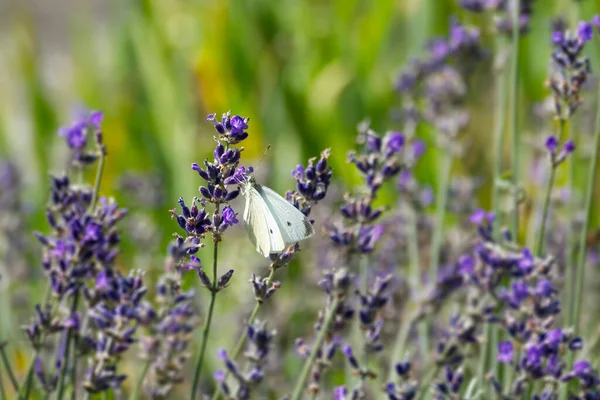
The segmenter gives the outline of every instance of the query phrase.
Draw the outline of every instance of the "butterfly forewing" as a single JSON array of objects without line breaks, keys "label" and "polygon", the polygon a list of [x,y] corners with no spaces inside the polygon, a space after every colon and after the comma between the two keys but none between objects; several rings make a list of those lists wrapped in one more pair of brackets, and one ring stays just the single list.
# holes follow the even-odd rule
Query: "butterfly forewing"
[{"label": "butterfly forewing", "polygon": [[281,233],[283,241],[287,244],[291,244],[296,243],[308,238],[314,234],[314,228],[303,213],[297,209],[276,192],[266,186],[255,185],[256,190],[266,205],[267,209],[270,209],[269,215],[273,217]]},{"label": "butterfly forewing", "polygon": [[244,221],[249,236],[257,251],[265,257],[269,257],[270,253],[275,253],[283,251],[285,247],[285,242],[278,225],[268,208],[260,193],[256,189],[254,184],[246,188],[247,192],[246,197],[246,206],[244,212]]}]

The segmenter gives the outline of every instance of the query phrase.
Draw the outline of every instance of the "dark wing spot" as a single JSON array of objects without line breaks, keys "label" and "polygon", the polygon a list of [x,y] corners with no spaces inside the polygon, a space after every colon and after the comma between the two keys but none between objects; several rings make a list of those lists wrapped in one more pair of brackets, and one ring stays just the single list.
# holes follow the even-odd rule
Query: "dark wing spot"
[{"label": "dark wing spot", "polygon": [[288,221],[287,222],[287,226],[292,226],[292,223]]},{"label": "dark wing spot", "polygon": [[273,230],[271,229],[269,230],[271,234],[273,234]]}]

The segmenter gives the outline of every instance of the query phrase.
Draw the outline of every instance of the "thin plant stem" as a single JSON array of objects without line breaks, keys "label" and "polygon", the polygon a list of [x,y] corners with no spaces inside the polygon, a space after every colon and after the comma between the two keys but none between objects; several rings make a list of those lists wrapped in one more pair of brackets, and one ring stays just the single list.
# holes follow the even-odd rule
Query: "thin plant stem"
[{"label": "thin plant stem", "polygon": [[79,347],[79,336],[75,335],[74,339],[73,348],[72,360],[71,375],[71,389],[72,387],[71,396],[71,400],[77,400],[77,363],[78,359],[77,350]]},{"label": "thin plant stem", "polygon": [[510,115],[510,124],[512,148],[512,185],[515,192],[514,199],[514,209],[512,217],[511,230],[514,240],[518,240],[519,218],[518,207],[519,203],[518,186],[520,148],[517,115],[519,106],[518,101],[518,86],[519,78],[518,67],[519,63],[520,13],[520,0],[513,0],[512,15],[511,65],[509,91],[509,102],[511,110]]},{"label": "thin plant stem", "polygon": [[[211,296],[207,318],[205,322],[202,334],[201,344],[198,352],[194,375],[191,393],[190,394],[190,399],[194,400],[197,392],[201,372],[203,364],[209,336],[216,298],[218,290],[217,286],[218,284],[217,270],[218,264],[218,253],[219,241],[214,241],[213,262],[213,278],[211,292]],[[217,205],[216,213],[219,213],[219,206]]]},{"label": "thin plant stem", "polygon": [[392,382],[394,378],[394,367],[396,362],[400,362],[403,358],[410,333],[416,322],[418,322],[417,313],[415,316],[411,317],[404,323],[400,329],[395,342],[393,350],[393,356],[390,363],[387,382]]},{"label": "thin plant stem", "polygon": [[573,299],[574,304],[570,326],[574,326],[576,335],[579,333],[582,302],[583,296],[583,290],[584,272],[586,252],[586,241],[589,224],[590,213],[593,199],[593,195],[595,191],[598,156],[598,148],[600,144],[600,101],[599,99],[596,118],[593,144],[587,184],[585,198],[583,226],[580,233],[578,248],[578,253],[576,274],[575,287]]},{"label": "thin plant stem", "polygon": [[142,385],[146,375],[149,369],[151,364],[151,360],[146,360],[144,363],[143,368],[139,376],[132,392],[129,398],[131,400],[136,400],[139,398]]},{"label": "thin plant stem", "polygon": [[[421,272],[421,266],[419,250],[418,235],[418,216],[414,208],[411,208],[408,212],[409,220],[407,224],[408,230],[408,252],[411,268],[411,274],[415,292],[419,294],[423,292],[423,286]],[[418,324],[420,351],[421,355],[427,354],[429,347],[428,328],[427,324]]]},{"label": "thin plant stem", "polygon": [[549,206],[550,202],[552,189],[554,184],[556,172],[556,166],[552,165],[550,170],[550,174],[548,179],[542,212],[541,218],[541,226],[540,230],[538,234],[538,239],[535,253],[538,257],[542,255],[544,250],[545,235],[546,225],[548,217]]},{"label": "thin plant stem", "polygon": [[[575,218],[577,211],[574,200],[575,200],[574,184],[575,176],[575,158],[572,154],[567,160],[568,176],[568,180],[567,184],[570,198],[568,206],[569,220],[566,227],[567,229],[566,236],[567,240],[566,259],[565,282],[565,291],[564,289],[565,300],[564,304],[569,304],[574,288],[575,255],[575,244],[576,240],[575,233],[573,229],[572,222]],[[572,124],[569,122],[567,130],[569,139],[573,139],[573,133]],[[568,309],[567,312],[571,313],[573,309]]]},{"label": "thin plant stem", "polygon": [[[64,364],[59,372],[60,376],[59,379],[58,390],[56,398],[60,400],[63,398],[65,386],[65,381],[67,373],[69,367],[69,363],[71,343],[74,337],[73,329],[68,329],[67,333],[65,348],[64,360]],[[70,313],[71,317],[76,311],[78,306],[79,296],[79,290],[77,290],[72,301]],[[76,361],[75,356],[72,361]],[[75,348],[73,350],[75,353]]]},{"label": "thin plant stem", "polygon": [[93,212],[95,209],[99,195],[99,193],[103,172],[105,161],[106,154],[104,148],[101,148],[99,152],[99,160],[98,167],[96,171],[96,175],[93,189],[92,198],[89,208],[89,212]]},{"label": "thin plant stem", "polygon": [[447,204],[447,200],[448,190],[452,160],[453,157],[449,151],[443,151],[442,159],[442,163],[440,167],[441,177],[438,188],[438,193],[436,199],[436,211],[435,220],[436,222],[432,240],[431,263],[429,273],[431,282],[435,284],[439,266],[439,257],[443,243],[444,221]]},{"label": "thin plant stem", "polygon": [[[0,372],[0,398],[3,400],[8,399],[5,392],[3,378],[2,379],[2,375]],[[1,368],[0,371],[1,373]]]},{"label": "thin plant stem", "polygon": [[[18,395],[18,400],[28,400],[30,395],[31,387],[33,380],[33,373],[36,359],[39,353],[39,348],[35,348],[33,356],[28,368],[23,385],[21,385]],[[43,301],[44,307],[49,303],[52,290],[50,285],[48,285],[45,292]],[[44,341],[44,336],[42,335],[40,342]],[[55,303],[52,307],[56,307]]]},{"label": "thin plant stem", "polygon": [[[244,329],[233,350],[231,354],[232,354],[231,359],[234,360],[239,356],[247,339],[247,329]],[[263,303],[261,302],[257,302],[248,319],[246,323],[247,326],[252,325],[258,314],[260,308]],[[274,277],[276,269],[272,266],[269,274],[265,282],[265,286],[269,286]],[[220,398],[221,392],[220,385],[217,385],[213,394],[212,400],[216,400]],[[229,371],[227,369],[224,379],[226,379],[229,375]]]},{"label": "thin plant stem", "polygon": [[332,323],[339,303],[339,297],[335,294],[329,306],[325,317],[323,323],[310,352],[309,356],[305,362],[296,384],[290,400],[298,400],[302,397],[309,374],[317,355],[321,348]]},{"label": "thin plant stem", "polygon": [[[493,173],[492,198],[492,211],[497,217],[500,212],[500,193],[498,185],[502,175],[502,161],[505,125],[506,103],[507,92],[505,68],[501,65],[495,74],[495,92],[496,96],[495,103],[494,134],[494,147],[495,151]],[[488,361],[488,357],[497,346],[499,333],[497,326],[493,326],[489,323],[484,326],[484,338],[491,338],[483,346],[479,361],[477,380],[479,382],[484,382],[484,376]],[[494,224],[494,237],[498,239],[499,231],[499,224]],[[501,52],[501,44],[499,39],[496,44],[497,51]],[[496,363],[492,363],[492,369],[496,369]]]},{"label": "thin plant stem", "polygon": [[421,383],[421,389],[420,393],[417,398],[419,399],[423,399],[426,395],[428,391],[430,385],[439,372],[440,368],[440,366],[436,364],[435,368],[431,368],[429,373]]},{"label": "thin plant stem", "polygon": [[36,358],[38,353],[36,352],[31,363],[30,364],[23,384],[18,394],[18,400],[25,400],[29,399],[33,374],[34,367]]},{"label": "thin plant stem", "polygon": [[[555,179],[557,165],[555,163],[553,154],[550,159],[551,163],[551,167],[546,189],[542,210],[540,231],[538,233],[538,239],[536,247],[535,255],[539,257],[543,255],[544,248],[546,227],[551,196],[552,191]],[[562,119],[559,122],[559,130],[556,136],[560,139],[564,134],[566,125],[566,121]]]},{"label": "thin plant stem", "polygon": [[6,342],[2,342],[4,343],[0,343],[0,354],[4,366],[10,381],[12,385],[15,392],[19,392],[19,386],[16,378],[13,372],[8,359],[5,348],[6,346]]}]

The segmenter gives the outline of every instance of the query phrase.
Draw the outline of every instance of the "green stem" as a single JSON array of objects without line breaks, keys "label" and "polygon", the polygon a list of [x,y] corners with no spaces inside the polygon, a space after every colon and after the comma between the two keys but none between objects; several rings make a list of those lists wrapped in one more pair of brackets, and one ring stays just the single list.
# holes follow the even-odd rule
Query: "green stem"
[{"label": "green stem", "polygon": [[104,149],[101,149],[99,155],[99,160],[98,167],[96,173],[95,181],[93,189],[92,198],[89,208],[89,212],[93,212],[95,209],[99,195],[100,186],[102,178],[104,165],[105,161],[105,157],[106,157]]},{"label": "green stem", "polygon": [[19,392],[19,388],[17,380],[13,372],[11,367],[5,350],[6,344],[6,342],[2,343],[0,343],[0,355],[2,359],[5,368],[10,381],[12,385],[15,392]]},{"label": "green stem", "polygon": [[339,304],[339,298],[335,293],[333,299],[328,309],[323,323],[315,341],[312,346],[312,348],[309,356],[305,362],[296,384],[290,400],[298,400],[302,397],[309,374],[317,355],[321,348],[335,316],[337,308]]},{"label": "green stem", "polygon": [[134,388],[129,398],[131,400],[136,400],[140,397],[139,396],[143,382],[151,364],[151,360],[146,360],[143,366],[142,372],[140,374],[138,378]]},{"label": "green stem", "polygon": [[[235,361],[240,354],[244,346],[245,342],[247,338],[247,329],[244,329],[242,333],[231,354],[231,359]],[[257,315],[260,308],[263,303],[261,302],[257,302],[248,319],[246,323],[247,326],[252,325]],[[268,287],[274,278],[275,273],[276,269],[272,266],[269,274],[265,282],[266,287],[267,285]],[[218,400],[221,394],[221,390],[220,385],[217,385],[213,394],[212,400]],[[229,376],[229,371],[226,371],[224,380]]]},{"label": "green stem", "polygon": [[395,375],[395,363],[400,361],[404,359],[404,354],[408,340],[410,332],[413,327],[418,320],[416,315],[407,320],[402,326],[398,332],[394,346],[393,355],[389,368],[388,377],[387,382],[393,382]]},{"label": "green stem", "polygon": [[553,164],[551,167],[545,195],[541,218],[541,226],[540,230],[538,234],[538,238],[535,255],[539,257],[542,256],[544,249],[545,236],[546,224],[548,217],[548,213],[552,190],[554,183],[556,170],[556,166]]},{"label": "green stem", "polygon": [[[21,385],[18,395],[18,400],[28,400],[30,395],[31,387],[33,380],[32,378],[36,359],[39,353],[39,348],[36,347],[31,361],[29,365],[23,385]],[[45,308],[48,303],[49,303],[52,290],[49,284],[44,295],[43,307]],[[40,343],[42,343],[44,339],[44,334],[40,339]],[[55,303],[52,308],[56,307]]]},{"label": "green stem", "polygon": [[[58,400],[62,400],[64,393],[65,385],[65,381],[67,373],[69,367],[70,355],[71,342],[73,338],[73,328],[68,329],[65,347],[64,361],[64,365],[61,366],[61,370],[59,371],[60,377],[59,379],[58,390],[56,398]],[[72,301],[70,313],[71,317],[76,311],[78,306],[79,294],[79,290],[77,290]],[[76,358],[73,359],[76,361]],[[75,386],[72,388],[75,389]]]},{"label": "green stem", "polygon": [[[502,175],[502,161],[505,125],[506,103],[507,92],[506,87],[506,76],[504,66],[500,66],[499,70],[495,71],[495,91],[496,95],[495,104],[494,133],[494,145],[495,153],[494,160],[492,194],[492,212],[498,217],[500,213],[500,191],[498,185]],[[488,323],[484,328],[484,337],[491,339],[482,346],[482,352],[480,356],[477,377],[477,382],[484,382],[484,377],[488,362],[488,355],[493,354],[493,349],[497,348],[499,332],[499,328]],[[493,228],[494,230],[494,237],[498,240],[499,232],[499,223],[495,223]],[[496,43],[496,49],[500,54],[502,51],[502,46],[499,38]],[[491,363],[495,372],[497,367],[497,363]]]},{"label": "green stem", "polygon": [[[563,304],[569,305],[570,302],[572,306],[571,296],[573,295],[574,285],[575,257],[575,243],[576,239],[572,224],[577,212],[577,208],[575,205],[575,200],[576,198],[574,189],[575,171],[575,158],[573,154],[567,158],[568,178],[567,186],[568,184],[569,198],[568,211],[569,219],[566,228],[567,230],[566,235],[567,241],[566,258],[565,281],[564,292],[565,300]],[[573,134],[572,123],[569,123],[567,130],[569,139],[573,139]],[[565,311],[571,313],[573,309],[569,309]]]},{"label": "green stem", "polygon": [[421,383],[421,388],[420,393],[417,398],[422,400],[427,393],[427,392],[431,383],[437,375],[440,369],[440,365],[436,365],[434,368],[430,369],[429,373]]},{"label": "green stem", "polygon": [[0,372],[0,395],[2,400],[8,399],[5,392],[3,378],[2,379],[2,375]]},{"label": "green stem", "polygon": [[514,199],[514,208],[511,231],[513,236],[513,240],[518,241],[519,218],[518,207],[519,203],[518,188],[519,164],[519,148],[520,150],[517,113],[519,108],[518,99],[518,83],[519,79],[518,68],[519,61],[520,15],[520,0],[513,0],[512,17],[512,29],[511,52],[512,63],[511,64],[509,92],[509,103],[511,108],[510,119],[510,123],[512,147],[512,185],[515,192]]},{"label": "green stem", "polygon": [[[409,220],[407,224],[408,230],[408,254],[410,262],[413,287],[416,293],[423,293],[423,286],[421,272],[421,263],[419,251],[418,234],[418,216],[414,208],[409,208],[408,215]],[[428,327],[425,323],[418,324],[419,336],[420,354],[423,355],[428,353],[429,346]],[[401,354],[393,353],[397,356],[401,356]],[[412,320],[410,325],[413,325]]]},{"label": "green stem", "polygon": [[575,286],[574,297],[574,304],[572,316],[569,326],[574,326],[576,334],[579,334],[581,310],[583,295],[583,290],[584,272],[586,252],[586,241],[589,225],[590,213],[595,190],[598,156],[598,148],[600,144],[600,100],[597,109],[595,132],[592,148],[592,155],[590,164],[585,198],[583,226],[579,236],[577,265]]},{"label": "green stem", "polygon": [[[213,278],[211,292],[211,296],[207,318],[203,329],[201,343],[197,357],[190,399],[194,400],[198,389],[199,381],[200,376],[203,364],[208,341],[208,338],[211,326],[212,318],[218,290],[217,286],[218,282],[217,270],[218,262],[218,249],[219,241],[214,242],[213,261]],[[216,214],[219,210],[219,206],[217,204]]]},{"label": "green stem", "polygon": [[18,396],[18,400],[28,400],[30,395],[34,367],[38,352],[36,351],[34,355],[33,359],[29,366],[25,379],[23,386],[22,384]]},{"label": "green stem", "polygon": [[441,177],[436,198],[436,204],[435,227],[432,240],[431,263],[429,274],[430,275],[429,279],[432,284],[436,284],[439,264],[439,257],[443,243],[444,223],[445,215],[447,204],[448,187],[450,178],[452,159],[452,154],[448,151],[442,151],[442,164],[440,168]]}]

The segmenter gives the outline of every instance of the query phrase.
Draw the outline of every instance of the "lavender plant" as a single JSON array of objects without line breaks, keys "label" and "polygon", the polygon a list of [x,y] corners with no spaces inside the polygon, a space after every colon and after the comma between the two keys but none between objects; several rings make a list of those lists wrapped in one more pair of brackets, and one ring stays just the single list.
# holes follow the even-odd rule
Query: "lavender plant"
[{"label": "lavender plant", "polygon": [[[320,220],[313,208],[318,202],[334,215],[323,224],[323,254],[314,255],[310,243],[294,243],[269,258],[267,271],[248,271],[250,284],[240,289],[219,251],[233,244],[239,219],[235,200],[254,171],[240,157],[249,137],[249,119],[230,113],[206,118],[215,128],[213,156],[191,167],[202,179],[197,198],[179,199],[171,214],[178,226],[160,274],[154,270],[160,230],[152,223],[125,230],[138,249],[131,262],[122,259],[121,226],[127,211],[99,192],[107,151],[103,138],[101,112],[82,113],[75,122],[58,132],[70,148],[66,172],[51,177],[50,198],[46,211],[47,229],[34,234],[42,245],[41,273],[49,290],[24,331],[32,350],[31,364],[23,380],[5,347],[13,344],[10,336],[0,338],[0,395],[4,398],[97,398],[161,399],[199,396],[230,399],[270,398],[399,399],[600,399],[596,338],[588,339],[582,311],[583,285],[598,256],[589,250],[600,131],[600,107],[593,138],[586,143],[578,118],[589,112],[592,63],[586,56],[596,38],[600,17],[579,24],[575,32],[566,29],[567,23],[553,24],[551,67],[547,83],[551,96],[551,112],[544,116],[556,129],[548,135],[535,120],[533,163],[546,188],[533,202],[519,164],[523,157],[519,91],[519,37],[538,27],[530,23],[534,1],[460,0],[463,9],[491,15],[481,33],[452,18],[447,37],[429,40],[423,57],[412,61],[395,83],[402,100],[402,130],[379,135],[366,122],[359,125],[358,148],[347,155],[350,167],[357,172],[361,184],[327,204],[335,190],[330,149],[291,171],[296,188],[286,193],[286,200],[306,216]],[[490,54],[496,58],[491,76],[495,83],[494,163],[490,199],[484,191],[487,170],[461,162],[471,142],[467,136],[479,119],[468,101],[481,89],[471,84],[479,77],[474,72]],[[217,294],[231,285],[231,300],[244,291],[254,298],[238,297],[252,308],[233,347],[217,350],[218,370],[209,372],[208,353],[228,343],[216,342]],[[13,221],[21,211],[11,170],[0,168],[0,227],[3,243],[15,243],[13,250],[22,253],[20,238],[6,235],[18,236],[23,227]],[[119,190],[132,189],[141,222],[147,209],[163,206],[159,196],[147,195],[137,179],[125,178]],[[302,292],[284,295],[278,273],[293,261],[318,260],[300,270],[290,268],[289,286],[302,283]],[[424,159],[436,158],[436,191],[432,190],[426,164],[420,161],[426,148],[420,133],[436,142]],[[502,151],[505,129],[510,135],[510,182],[505,177]],[[583,164],[583,147],[589,147],[589,174],[585,183],[574,175]],[[0,247],[3,286],[13,259],[6,247]],[[204,305],[186,285],[197,276],[208,302]],[[501,207],[501,191],[508,190],[511,207]],[[495,48],[483,50],[487,35],[494,35]],[[504,74],[505,51],[510,52],[510,74]],[[93,186],[83,179],[96,167]],[[290,318],[293,308],[300,307],[301,318]],[[212,242],[212,258],[203,249]],[[312,286],[314,275],[323,278]]]},{"label": "lavender plant", "polygon": [[[229,364],[235,365],[235,361],[240,354],[251,330],[251,326],[254,322],[263,303],[274,295],[280,287],[281,283],[274,280],[276,271],[288,265],[299,248],[299,244],[295,243],[279,254],[271,254],[271,263],[269,267],[270,272],[268,276],[264,278],[252,274],[250,281],[256,302],[256,304],[247,321],[248,327],[241,336],[236,345],[231,356],[226,359],[227,372],[219,372],[216,377],[219,384],[213,395],[213,399],[217,399],[222,392],[229,396],[231,392],[227,383],[227,377],[237,369],[229,368]],[[309,159],[306,167],[299,165],[292,171],[292,176],[296,183],[296,190],[286,192],[286,199],[299,210],[308,217],[313,206],[325,198],[330,184],[333,172],[327,161],[330,156],[330,150],[326,149],[322,152],[318,161],[314,158]],[[240,387],[250,387],[245,385],[239,375],[236,378]],[[238,393],[238,395],[250,394],[249,388]],[[220,355],[228,354],[222,351]]]}]

